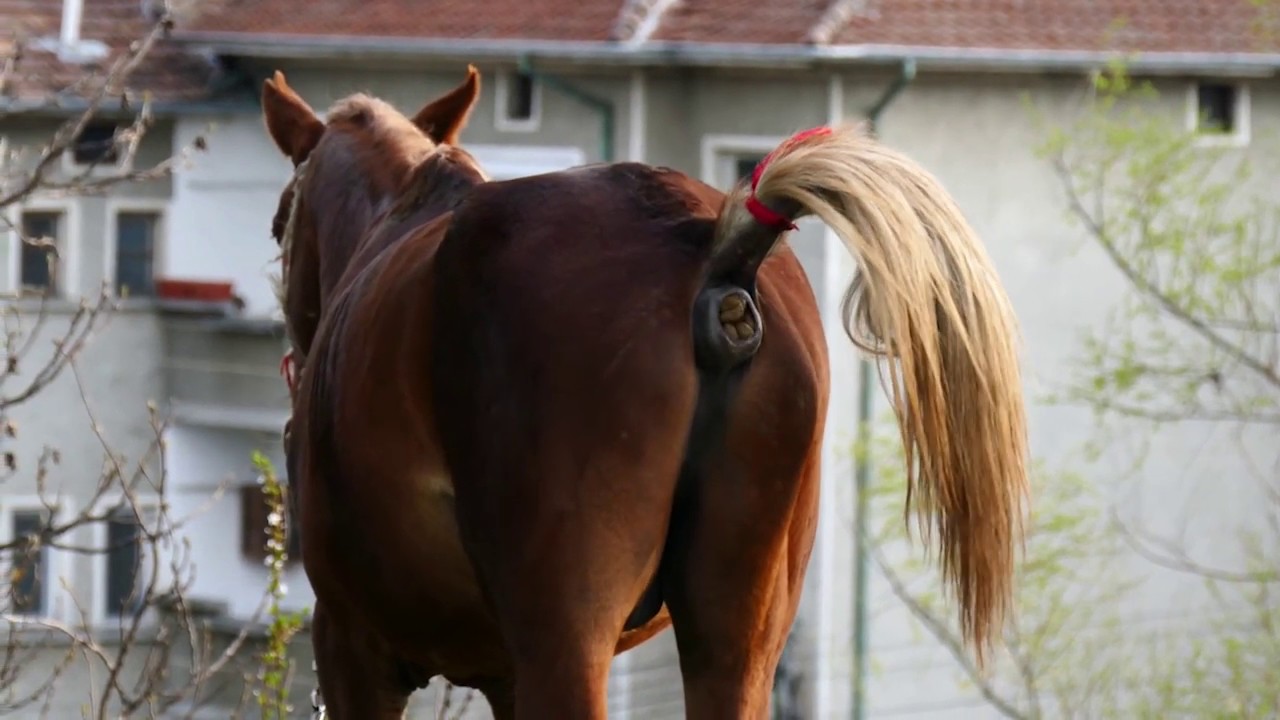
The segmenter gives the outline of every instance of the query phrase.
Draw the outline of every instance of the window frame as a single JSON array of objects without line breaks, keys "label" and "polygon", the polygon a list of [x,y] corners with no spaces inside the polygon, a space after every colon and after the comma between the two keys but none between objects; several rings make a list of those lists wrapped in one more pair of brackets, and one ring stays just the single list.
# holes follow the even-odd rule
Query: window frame
[{"label": "window frame", "polygon": [[[60,168],[63,173],[71,177],[79,176],[96,177],[128,172],[133,169],[133,159],[124,154],[119,155],[115,162],[101,162],[95,165],[78,163],[74,157],[74,141],[60,155]],[[113,123],[117,133],[123,129],[127,129],[131,123],[127,120],[98,115],[91,121],[90,125]]]},{"label": "window frame", "polygon": [[[116,274],[119,245],[119,231],[118,222],[120,214],[151,214],[156,216],[152,246],[151,267],[154,293],[154,282],[164,273],[160,272],[167,248],[168,217],[169,201],[157,198],[109,198],[106,203],[106,214],[105,243],[103,253],[103,276],[110,284],[112,294],[120,300],[116,286],[118,279]],[[156,297],[152,296],[131,296],[122,300],[126,303],[153,303]]]},{"label": "window frame", "polygon": [[[127,615],[110,614],[106,606],[106,597],[110,567],[110,555],[107,550],[108,536],[108,520],[92,522],[92,547],[101,551],[93,553],[93,567],[90,588],[92,595],[88,604],[92,624],[97,628],[115,629]],[[121,503],[123,496],[116,494],[102,499],[95,506],[95,512],[104,512],[109,508],[116,508],[117,513],[127,513],[131,511],[128,502]],[[134,496],[137,506],[147,522],[154,522],[158,516],[159,506],[158,500]],[[140,559],[139,577],[145,577],[150,562],[144,549]],[[156,622],[154,612],[145,612],[138,625],[145,627]],[[159,572],[163,574],[165,570],[162,562]],[[165,578],[161,575],[161,585]]]},{"label": "window frame", "polygon": [[[42,578],[41,593],[42,613],[27,616],[33,624],[43,621],[65,621],[68,609],[62,600],[66,593],[61,586],[60,580],[66,579],[66,553],[58,548],[46,546],[43,550],[44,579]],[[61,499],[55,499],[55,509],[51,511],[37,494],[18,494],[0,498],[0,544],[7,544],[16,541],[12,529],[15,513],[37,511],[50,513],[50,522],[55,525],[66,519]],[[13,552],[8,552],[0,563],[6,574],[12,569]]]},{"label": "window frame", "polygon": [[[62,214],[58,244],[62,259],[57,268],[57,291],[47,297],[51,301],[64,301],[72,297],[72,292],[79,296],[80,262],[80,237],[81,209],[79,204],[69,199],[51,199],[34,196],[7,208],[6,221],[16,229],[22,228],[22,216],[28,212],[35,213],[53,212]],[[22,292],[21,280],[21,240],[17,231],[5,229],[8,249],[7,290],[16,297]],[[25,301],[40,302],[43,298],[33,296],[21,298]]]},{"label": "window frame", "polygon": [[513,81],[524,74],[512,68],[497,71],[495,78],[495,128],[500,131],[509,132],[534,132],[540,129],[543,105],[543,84],[534,76],[530,76],[531,87],[530,114],[528,118],[511,118],[508,99]]},{"label": "window frame", "polygon": [[[744,159],[752,157],[762,157],[773,151],[785,140],[785,136],[708,134],[703,136],[701,143],[701,180],[726,192],[737,182],[736,172],[738,163]],[[736,175],[731,178],[724,177],[727,170]]]},{"label": "window frame", "polygon": [[[1214,147],[1218,148],[1231,147],[1237,148],[1248,146],[1251,138],[1251,97],[1249,84],[1238,79],[1216,78],[1199,78],[1188,83],[1186,93],[1186,130],[1193,135],[1195,144],[1200,147]],[[1220,133],[1203,131],[1200,127],[1200,114],[1199,91],[1203,85],[1223,85],[1234,89],[1233,108],[1234,127],[1230,131]]]}]

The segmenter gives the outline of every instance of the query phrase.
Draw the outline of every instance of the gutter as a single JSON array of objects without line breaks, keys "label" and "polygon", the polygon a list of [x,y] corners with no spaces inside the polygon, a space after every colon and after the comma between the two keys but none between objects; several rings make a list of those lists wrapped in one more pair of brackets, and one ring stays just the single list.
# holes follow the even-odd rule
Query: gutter
[{"label": "gutter", "polygon": [[[854,590],[855,596],[854,640],[854,679],[852,713],[852,720],[864,720],[866,713],[866,681],[868,673],[868,648],[869,628],[868,595],[869,563],[867,524],[868,520],[871,461],[869,455],[872,430],[873,380],[872,362],[865,358],[859,358],[859,400],[856,434],[861,451],[856,459],[855,476],[854,540],[855,544]],[[867,119],[873,133],[883,113],[916,76],[916,64],[911,58],[902,63],[899,75],[867,112]]]},{"label": "gutter", "polygon": [[[222,62],[222,72],[213,74],[204,86],[202,95],[190,100],[159,99],[150,101],[149,110],[155,116],[178,116],[190,114],[256,114],[261,112],[258,85],[260,79],[247,73],[232,58]],[[23,115],[64,117],[83,114],[91,107],[85,96],[63,91],[50,93],[42,97],[13,97],[0,94],[0,117]],[[127,87],[124,92],[130,99],[129,107],[122,107],[113,96],[104,99],[111,101],[101,103],[94,113],[96,117],[117,118],[133,118],[143,105],[143,97],[151,91],[145,87]]]},{"label": "gutter", "polygon": [[[68,116],[81,114],[89,109],[89,103],[80,97],[63,100],[0,97],[0,117],[9,117],[23,115]],[[153,101],[149,109],[156,116],[175,116],[187,114],[216,114],[259,113],[260,109],[251,97],[244,100],[209,101],[199,100],[189,102],[177,101]],[[96,117],[132,117],[134,111],[119,110],[116,106],[99,107],[95,113]]]},{"label": "gutter", "polygon": [[521,56],[517,64],[518,72],[525,74],[545,84],[586,105],[598,113],[601,119],[600,162],[609,163],[615,160],[615,121],[616,111],[613,102],[589,93],[559,77],[534,69],[531,60],[526,56]]},{"label": "gutter", "polygon": [[883,44],[829,45],[729,43],[646,42],[637,45],[602,41],[579,41],[341,36],[320,36],[174,31],[172,41],[219,54],[274,59],[466,59],[470,61],[534,59],[593,65],[792,67],[839,64],[872,64],[897,65],[912,59],[921,69],[963,71],[981,70],[1019,72],[1063,71],[1090,71],[1116,59],[1127,58],[1134,71],[1153,74],[1182,73],[1267,77],[1280,72],[1280,53],[1134,52],[984,48],[955,48]]}]

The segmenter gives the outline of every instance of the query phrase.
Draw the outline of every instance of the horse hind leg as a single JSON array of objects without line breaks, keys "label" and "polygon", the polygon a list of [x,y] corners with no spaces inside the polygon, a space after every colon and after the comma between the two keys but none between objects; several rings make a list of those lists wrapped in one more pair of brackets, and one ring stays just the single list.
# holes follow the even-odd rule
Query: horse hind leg
[{"label": "horse hind leg", "polygon": [[[684,684],[687,717],[693,720],[767,718],[774,675],[795,614],[814,536],[820,465],[823,404],[813,380],[773,353],[757,357],[734,390],[727,376],[704,375],[697,422],[693,428],[662,565],[664,599],[672,619]],[[766,420],[759,417],[760,407],[771,408]]]},{"label": "horse hind leg", "polygon": [[339,620],[324,609],[323,604],[318,602],[313,616],[312,635],[320,698],[326,720],[401,720],[414,687],[406,680],[403,667],[395,660],[387,648],[370,633]]},{"label": "horse hind leg", "polygon": [[[468,433],[484,442],[461,446],[453,459],[459,490],[459,519],[498,616],[514,669],[514,717],[520,720],[607,720],[607,675],[623,628],[659,564],[685,427],[675,422],[656,424],[643,433],[634,432],[651,413],[628,406],[625,398],[610,397],[599,406],[620,409],[611,413],[563,408],[531,418],[521,414],[500,415],[482,432]],[[494,445],[523,435],[519,422],[539,426],[550,441],[528,448]],[[673,404],[684,401],[691,411],[692,381],[671,391],[656,371],[647,389],[674,394]],[[589,417],[597,434],[585,437],[580,419]],[[603,391],[574,393],[584,399],[604,396]],[[623,386],[634,393],[643,382],[635,380]]]},{"label": "horse hind leg", "polygon": [[[679,652],[687,716],[692,720],[763,720],[767,717],[775,673],[800,597],[804,569],[812,544],[812,525],[804,519],[806,512],[795,512],[795,520],[760,523],[762,514],[750,511],[734,518],[732,507],[742,510],[741,503],[715,500],[672,522],[690,523],[680,532],[681,544],[664,560],[665,590]],[[721,473],[722,480],[707,483],[720,486],[717,499],[737,491],[746,483],[766,482],[762,477],[736,478],[731,488],[728,473]],[[816,460],[811,471],[804,472],[803,484],[816,487],[818,480]]]}]

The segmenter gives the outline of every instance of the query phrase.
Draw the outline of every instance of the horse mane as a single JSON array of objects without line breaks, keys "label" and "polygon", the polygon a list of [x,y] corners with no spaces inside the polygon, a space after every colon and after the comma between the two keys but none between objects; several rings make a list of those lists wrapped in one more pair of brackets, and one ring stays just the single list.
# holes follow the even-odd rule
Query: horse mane
[{"label": "horse mane", "polygon": [[[327,122],[330,126],[345,125],[364,133],[370,140],[369,149],[385,151],[404,148],[414,154],[419,153],[425,154],[434,149],[435,143],[411,121],[387,102],[363,93],[356,93],[334,102],[326,114]],[[419,155],[412,164],[421,159]]]}]

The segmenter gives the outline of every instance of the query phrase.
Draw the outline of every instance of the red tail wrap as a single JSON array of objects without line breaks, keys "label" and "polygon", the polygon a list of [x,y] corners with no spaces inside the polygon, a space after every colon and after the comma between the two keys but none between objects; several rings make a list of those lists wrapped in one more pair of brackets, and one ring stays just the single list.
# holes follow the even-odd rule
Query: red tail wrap
[{"label": "red tail wrap", "polygon": [[765,226],[778,229],[779,231],[796,229],[795,224],[787,217],[765,206],[756,196],[755,192],[761,176],[768,165],[779,152],[790,147],[799,142],[811,137],[827,135],[832,133],[831,127],[822,126],[799,132],[787,139],[767,155],[758,163],[753,172],[751,182],[751,193],[745,201],[745,206],[749,213],[759,222]]},{"label": "red tail wrap", "polygon": [[292,349],[284,354],[280,363],[279,371],[291,393],[295,391],[296,387],[296,379],[294,373],[294,361]]}]

